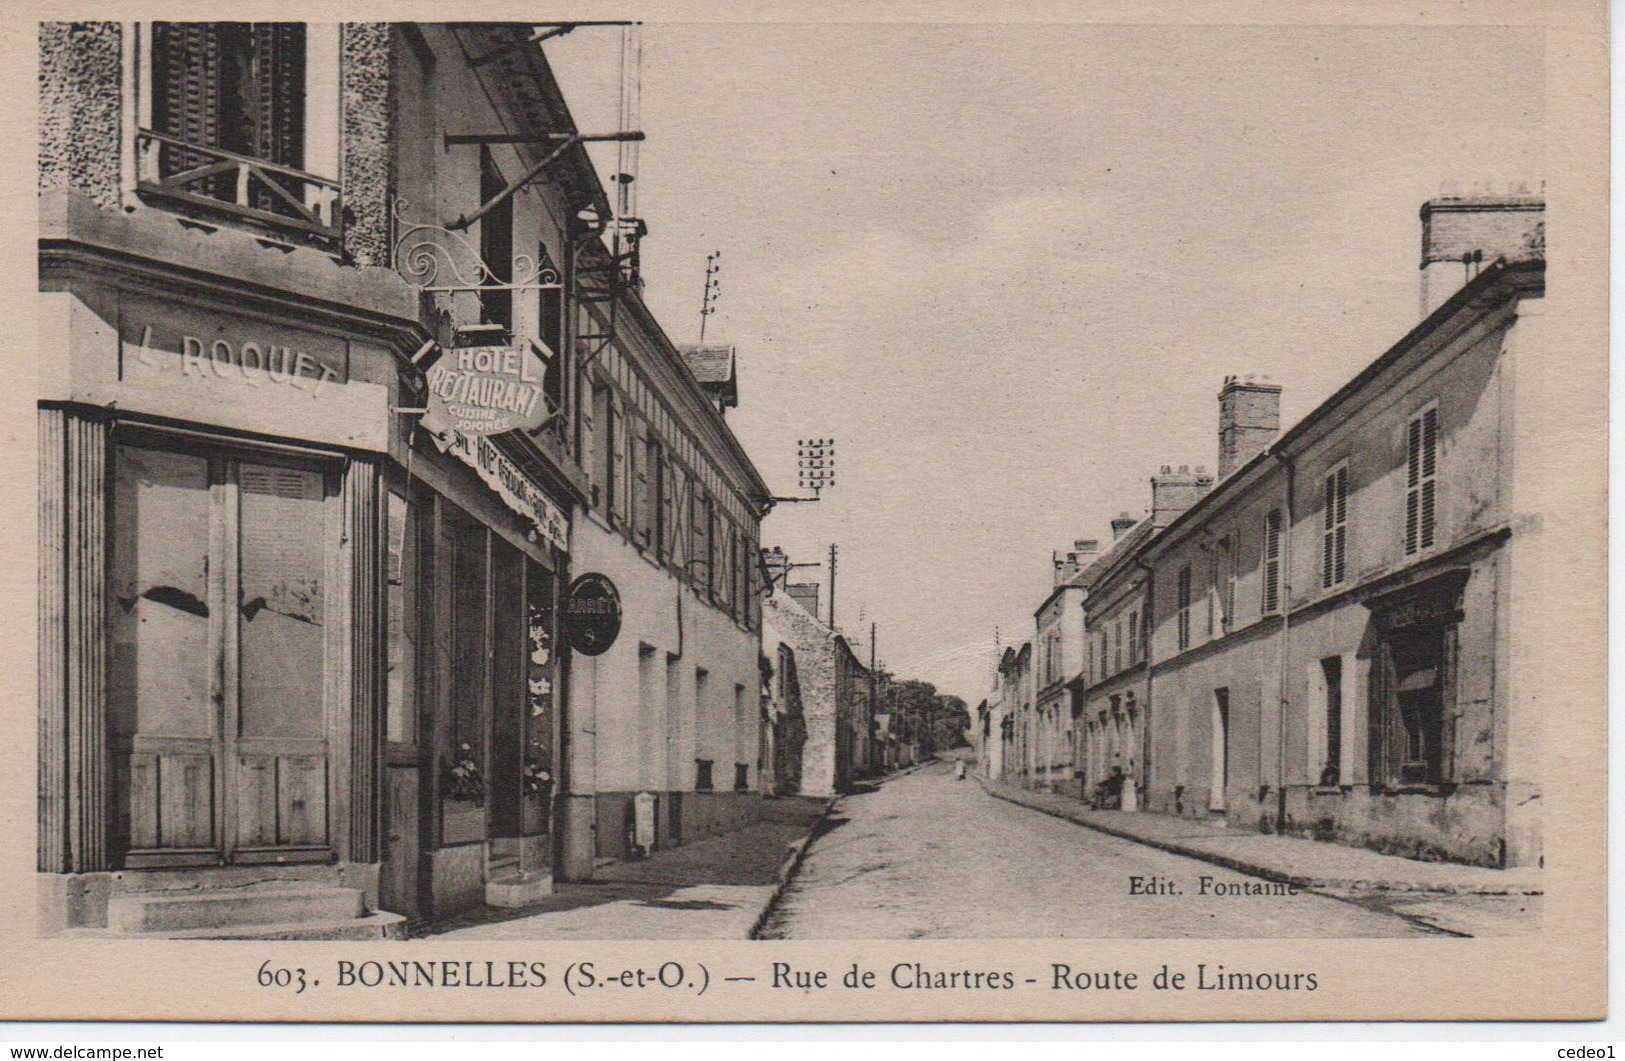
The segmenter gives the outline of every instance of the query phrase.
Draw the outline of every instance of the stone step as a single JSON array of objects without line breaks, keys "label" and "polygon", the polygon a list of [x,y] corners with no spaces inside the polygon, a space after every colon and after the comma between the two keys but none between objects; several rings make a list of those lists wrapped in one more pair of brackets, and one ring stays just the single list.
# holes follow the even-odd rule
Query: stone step
[{"label": "stone step", "polygon": [[489,906],[508,909],[524,907],[539,902],[553,894],[553,879],[550,871],[533,871],[525,873],[515,873],[488,880],[485,886],[485,903]]},{"label": "stone step", "polygon": [[329,923],[357,920],[367,914],[365,894],[361,889],[337,887],[271,887],[192,892],[180,895],[167,892],[136,892],[112,897],[108,904],[108,929],[115,934],[166,934],[191,930],[217,931],[237,926],[260,926],[272,924]]},{"label": "stone step", "polygon": [[406,919],[403,915],[386,912],[375,912],[358,918],[325,922],[289,922],[259,925],[247,925],[169,933],[164,937],[173,939],[266,940],[400,940],[406,938]]},{"label": "stone step", "polygon": [[[399,940],[407,938],[407,919],[402,915],[386,912],[375,912],[359,918],[317,922],[294,922],[198,928],[168,932],[146,932],[137,934],[139,938],[152,939],[273,940]],[[127,939],[133,937],[104,928],[72,928],[63,933],[66,937],[81,939]]]}]

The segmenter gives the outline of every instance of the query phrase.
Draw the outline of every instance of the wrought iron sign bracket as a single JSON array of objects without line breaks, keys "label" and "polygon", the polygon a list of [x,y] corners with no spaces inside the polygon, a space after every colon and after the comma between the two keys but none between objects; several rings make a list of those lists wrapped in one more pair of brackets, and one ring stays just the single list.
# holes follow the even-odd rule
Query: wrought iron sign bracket
[{"label": "wrought iron sign bracket", "polygon": [[[400,232],[392,248],[393,265],[398,274],[422,293],[431,294],[470,292],[563,290],[562,275],[544,253],[539,257],[523,254],[514,255],[510,279],[504,279],[481,257],[477,249],[461,234],[439,225],[412,222],[405,216],[410,205],[405,199],[397,199],[392,209]],[[420,351],[413,361],[420,360],[425,351]]]}]

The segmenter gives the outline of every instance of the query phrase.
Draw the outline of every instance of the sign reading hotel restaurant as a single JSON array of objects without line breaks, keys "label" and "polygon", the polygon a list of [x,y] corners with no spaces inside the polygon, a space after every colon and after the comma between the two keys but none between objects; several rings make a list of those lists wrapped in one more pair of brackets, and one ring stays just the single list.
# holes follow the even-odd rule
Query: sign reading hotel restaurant
[{"label": "sign reading hotel restaurant", "polygon": [[600,655],[613,645],[620,631],[622,614],[618,593],[612,581],[601,573],[586,573],[571,582],[564,606],[563,626],[567,642],[579,653],[589,656]]},{"label": "sign reading hotel restaurant", "polygon": [[427,372],[429,419],[435,424],[448,426],[465,436],[493,435],[513,430],[535,430],[548,419],[549,409],[543,386],[544,366],[527,341],[506,347],[488,346],[447,349]]}]

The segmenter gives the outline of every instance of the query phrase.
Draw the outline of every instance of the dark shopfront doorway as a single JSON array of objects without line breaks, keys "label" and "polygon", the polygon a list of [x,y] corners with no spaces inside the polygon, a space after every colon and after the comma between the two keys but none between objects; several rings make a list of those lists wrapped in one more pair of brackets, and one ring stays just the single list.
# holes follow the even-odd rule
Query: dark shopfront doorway
[{"label": "dark shopfront doorway", "polygon": [[[438,917],[479,903],[484,883],[518,873],[546,871],[551,861],[551,796],[553,792],[556,578],[546,567],[455,506],[429,495],[408,514],[398,498],[392,513],[417,526],[391,534],[391,595],[401,597],[399,611],[391,601],[389,842],[381,885],[383,907],[419,918]],[[398,568],[394,556],[397,541],[405,544]]]}]

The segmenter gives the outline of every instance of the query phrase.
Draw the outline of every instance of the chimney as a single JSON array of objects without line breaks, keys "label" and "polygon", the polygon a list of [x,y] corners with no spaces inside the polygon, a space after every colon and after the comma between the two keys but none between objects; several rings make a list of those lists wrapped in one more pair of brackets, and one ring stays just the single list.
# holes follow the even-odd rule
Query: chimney
[{"label": "chimney", "polygon": [[1115,542],[1139,521],[1126,511],[1121,513],[1110,521],[1113,539]]},{"label": "chimney", "polygon": [[790,597],[794,600],[816,619],[820,616],[819,607],[820,585],[816,583],[799,583],[787,585],[786,589]]},{"label": "chimney", "polygon": [[1514,262],[1544,259],[1544,181],[1532,188],[1524,181],[1498,190],[1482,184],[1465,195],[1452,185],[1442,186],[1440,195],[1421,206],[1422,237],[1421,256],[1421,316],[1427,317],[1488,265],[1501,258]]},{"label": "chimney", "polygon": [[761,550],[762,561],[770,576],[770,589],[774,589],[783,585],[790,568],[790,561],[782,547],[775,546],[770,549]]},{"label": "chimney", "polygon": [[1205,473],[1200,465],[1193,473],[1188,465],[1182,465],[1176,470],[1164,464],[1158,475],[1152,477],[1152,510],[1151,517],[1154,527],[1160,528],[1166,526],[1200,499],[1213,486],[1213,477]]},{"label": "chimney", "polygon": [[1232,376],[1225,377],[1219,396],[1219,424],[1218,475],[1222,480],[1257,454],[1277,436],[1280,424],[1279,406],[1282,388],[1263,376]]},{"label": "chimney", "polygon": [[1067,553],[1064,561],[1057,556],[1053,557],[1055,572],[1054,586],[1060,586],[1068,582],[1093,561],[1098,551],[1098,541],[1093,539],[1073,541],[1073,550]]}]

